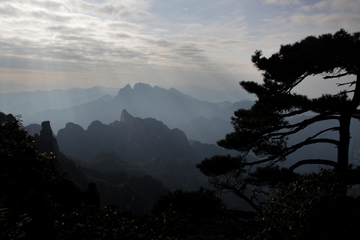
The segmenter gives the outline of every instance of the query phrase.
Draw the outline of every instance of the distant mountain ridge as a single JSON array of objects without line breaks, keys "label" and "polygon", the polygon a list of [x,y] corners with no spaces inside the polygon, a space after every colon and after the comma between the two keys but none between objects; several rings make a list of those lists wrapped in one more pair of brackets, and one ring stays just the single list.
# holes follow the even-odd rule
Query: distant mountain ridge
[{"label": "distant mountain ridge", "polygon": [[[248,108],[254,103],[244,99],[233,103],[227,100],[236,99],[243,94],[234,92],[224,92],[190,85],[186,88],[191,90],[192,96],[183,93],[174,88],[166,89],[157,86],[153,87],[144,83],[137,83],[132,88],[129,84],[122,88],[107,88],[99,86],[87,89],[75,88],[64,90],[41,91],[0,94],[0,110],[22,116],[24,125],[39,124],[45,120],[50,121],[55,134],[69,122],[73,122],[84,128],[88,127],[93,121],[98,120],[103,123],[108,124],[116,120],[121,109],[126,109],[135,116],[142,118],[150,117],[160,120],[171,128],[178,128],[185,132],[189,139],[212,144],[224,137],[231,127],[230,119],[234,111],[240,108]],[[220,96],[227,101],[218,103],[200,100],[203,96]],[[40,132],[38,128],[31,131]],[[199,120],[203,120],[203,124],[199,124]]]},{"label": "distant mountain ridge", "polygon": [[[220,104],[197,100],[189,95],[184,94],[175,89],[171,89],[167,90],[158,86],[152,87],[148,84],[138,83],[132,88],[128,85],[118,91],[117,95],[112,97],[108,95],[93,101],[63,109],[52,109],[32,114],[33,115],[23,116],[24,124],[39,123],[45,120],[49,120],[52,124],[53,129],[55,133],[69,122],[75,123],[84,128],[90,125],[93,121],[97,120],[105,124],[111,123],[117,119],[122,109],[126,109],[133,115],[142,118],[148,117],[158,119],[171,128],[179,128],[179,126],[184,126],[190,123],[193,119],[202,117],[210,120],[216,118],[220,118],[230,123],[230,118],[235,110],[242,106],[246,108],[252,105],[252,101],[242,101],[234,103],[229,102]],[[218,129],[219,134],[208,141],[203,141],[207,143],[214,143],[215,137],[221,138],[228,132],[228,125],[225,129]],[[201,137],[193,140],[206,140],[206,134],[210,132],[201,130],[197,133],[202,135]],[[183,129],[187,135],[187,129],[192,127],[184,127]]]},{"label": "distant mountain ridge", "polygon": [[[62,109],[72,107],[90,102],[106,96],[108,98],[116,95],[118,88],[107,88],[99,86],[96,86],[88,89],[78,88],[66,89],[68,90],[57,89],[49,91],[20,92],[16,93],[0,93],[0,110],[6,112],[10,112],[15,115],[21,115],[25,117],[33,114],[39,112],[54,109]],[[43,119],[42,119],[36,123],[40,124]]]},{"label": "distant mountain ridge", "polygon": [[[63,153],[80,160],[87,160],[102,151],[114,151],[123,160],[136,163],[141,162],[145,163],[158,156],[162,156],[172,158],[181,158],[190,160],[194,162],[198,162],[209,155],[207,151],[203,151],[201,147],[195,147],[202,144],[198,142],[196,146],[191,146],[184,132],[178,129],[170,129],[160,121],[152,118],[148,118],[142,119],[131,115],[124,109],[121,113],[120,121],[115,121],[107,125],[97,121],[92,122],[86,130],[74,123],[67,123],[65,128],[60,129],[56,137],[59,145]],[[219,154],[230,154],[231,152],[218,147],[215,145],[208,145],[212,150],[211,155],[214,151]]]}]

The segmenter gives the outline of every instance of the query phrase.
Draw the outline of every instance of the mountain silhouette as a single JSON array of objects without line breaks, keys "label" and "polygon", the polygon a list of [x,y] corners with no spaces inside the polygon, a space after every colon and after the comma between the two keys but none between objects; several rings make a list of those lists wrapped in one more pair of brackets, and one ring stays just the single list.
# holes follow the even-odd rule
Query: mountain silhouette
[{"label": "mountain silhouette", "polygon": [[69,121],[77,124],[84,128],[88,126],[95,120],[108,124],[114,122],[118,117],[119,112],[125,109],[133,115],[142,118],[154,118],[161,121],[171,128],[175,128],[182,124],[186,124],[196,118],[202,117],[207,119],[220,118],[230,122],[230,118],[233,114],[234,110],[238,109],[240,105],[248,105],[253,103],[249,101],[244,101],[228,105],[214,103],[198,100],[188,95],[182,93],[173,88],[168,90],[157,86],[153,87],[147,84],[141,83],[136,83],[132,89],[129,84],[118,91],[118,93],[115,97],[106,96],[93,101],[62,109],[49,109],[45,111],[40,111],[30,115],[24,116],[24,124],[39,123],[45,120],[49,120],[52,124],[54,132],[64,127]]},{"label": "mountain silhouette", "polygon": [[75,182],[77,186],[84,190],[90,184],[95,183],[99,190],[101,196],[102,207],[112,203],[122,207],[121,210],[132,211],[139,214],[149,213],[153,205],[158,198],[169,191],[160,181],[142,171],[142,175],[136,176],[131,174],[135,172],[130,170],[132,166],[122,161],[118,155],[113,152],[101,152],[89,161],[90,168],[78,165],[72,160],[61,152],[51,129],[50,122],[44,121],[41,125],[42,128],[39,135],[35,134],[35,143],[39,150],[43,152],[50,153],[57,156],[58,164],[61,170],[66,173],[68,178]]},{"label": "mountain silhouette", "polygon": [[[178,129],[170,129],[163,123],[153,118],[148,118],[142,119],[131,115],[124,109],[121,114],[120,121],[116,121],[107,125],[97,121],[92,122],[86,130],[74,123],[67,123],[64,129],[59,130],[57,137],[58,143],[62,152],[67,155],[77,159],[87,161],[95,155],[104,151],[114,151],[123,161],[136,163],[141,162],[145,163],[158,156],[161,156],[175,159],[180,158],[188,159],[195,163],[201,161],[203,158],[208,156],[209,148],[211,149],[211,153],[224,154],[231,152],[220,148],[215,145],[208,145],[208,148],[193,147],[189,142],[184,132]],[[196,144],[201,146],[201,143]]]}]

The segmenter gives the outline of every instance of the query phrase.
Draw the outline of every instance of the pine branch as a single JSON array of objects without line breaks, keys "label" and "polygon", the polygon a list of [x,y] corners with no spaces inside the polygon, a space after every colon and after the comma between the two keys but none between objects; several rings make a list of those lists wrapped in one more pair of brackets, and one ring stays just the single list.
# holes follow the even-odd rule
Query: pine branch
[{"label": "pine branch", "polygon": [[341,83],[337,83],[337,86],[349,85],[349,87],[350,87],[355,84],[356,84],[356,81],[351,81],[353,82]]},{"label": "pine branch", "polygon": [[293,170],[303,165],[312,164],[316,164],[327,165],[335,167],[337,166],[337,163],[333,161],[329,160],[319,159],[305,159],[307,160],[302,160],[296,163],[289,168],[289,171],[293,171],[291,172],[295,171]]},{"label": "pine branch", "polygon": [[[283,158],[293,153],[300,148],[304,146],[313,144],[318,143],[329,143],[333,144],[337,146],[339,143],[339,141],[331,139],[312,139],[312,136],[304,141],[298,144],[296,144],[288,148],[284,149],[283,153],[280,155],[274,155],[264,159],[252,162],[244,163],[245,166],[251,166],[260,164],[265,163],[271,163],[268,165],[272,166],[279,162]],[[315,138],[317,134],[313,136]]]},{"label": "pine branch", "polygon": [[218,191],[229,190],[229,191],[234,193],[235,194],[239,197],[246,201],[256,212],[260,212],[260,208],[248,197],[244,194],[242,189],[239,188],[235,185],[228,184],[227,182],[220,181],[220,180],[216,178],[211,178],[213,179],[209,179],[209,181],[217,190]]},{"label": "pine branch", "polygon": [[[312,121],[309,121],[305,120],[299,123],[291,125],[282,128],[291,128],[295,129],[287,132],[279,132],[266,135],[270,138],[279,139],[281,139],[280,138],[294,134],[304,129],[308,126],[316,122],[322,121],[325,120],[339,120],[339,117],[335,116],[329,116],[329,117],[322,119],[318,120],[312,119]],[[327,129],[321,131],[316,135],[319,135],[324,132],[333,130],[331,131],[339,130],[339,128],[338,127],[335,127]]]},{"label": "pine branch", "polygon": [[323,79],[327,79],[338,78],[343,77],[348,75],[352,75],[351,74],[350,72],[345,72],[345,73],[333,75],[329,76],[330,75],[323,77]]}]

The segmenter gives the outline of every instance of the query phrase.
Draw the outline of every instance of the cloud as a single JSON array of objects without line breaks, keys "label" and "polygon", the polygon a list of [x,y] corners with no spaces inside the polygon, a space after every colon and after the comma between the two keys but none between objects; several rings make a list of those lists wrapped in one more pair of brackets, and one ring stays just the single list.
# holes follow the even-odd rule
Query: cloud
[{"label": "cloud", "polygon": [[123,19],[144,19],[151,18],[152,14],[143,10],[137,8],[130,5],[125,5],[119,2],[112,2],[100,4],[84,2],[79,0],[74,0],[73,6],[75,10],[86,14],[90,14],[97,15],[103,17],[117,17]]},{"label": "cloud", "polygon": [[10,4],[4,4],[0,6],[0,15],[4,17],[17,17],[22,15],[22,11],[19,9]]},{"label": "cloud", "polygon": [[315,3],[301,6],[290,18],[292,22],[299,25],[303,25],[338,28],[353,29],[357,29],[360,21],[359,17],[360,7],[358,0],[323,0]]},{"label": "cloud", "polygon": [[64,25],[61,25],[57,26],[51,26],[46,28],[47,30],[58,33],[65,34],[78,34],[84,32],[88,32],[89,30],[87,28],[83,27],[77,27],[79,26],[72,27]]},{"label": "cloud", "polygon": [[111,36],[114,40],[125,39],[130,39],[134,38],[129,34],[124,32],[111,32],[113,31],[107,33],[109,34],[107,35]]},{"label": "cloud", "polygon": [[153,44],[151,45],[155,45],[159,47],[167,48],[171,46],[173,46],[176,44],[172,42],[165,39],[159,39],[148,37],[143,37],[142,39],[148,43]]},{"label": "cloud", "polygon": [[106,21],[109,28],[115,30],[139,30],[143,28],[145,27],[141,24],[138,24],[129,22],[121,21],[116,21],[108,20]]},{"label": "cloud", "polygon": [[359,12],[360,10],[360,5],[358,0],[325,0],[327,1],[322,0],[313,4],[304,5],[299,8],[299,11],[306,12],[317,11],[321,11],[326,10],[332,12],[344,12],[342,11]]},{"label": "cloud", "polygon": [[324,27],[333,27],[349,29],[356,29],[359,25],[360,20],[360,16],[357,14],[348,13],[345,15],[342,13],[337,12],[339,13],[323,14],[317,14],[309,15],[301,14],[297,14],[291,17],[291,21],[296,24],[305,25],[319,26]]},{"label": "cloud", "polygon": [[263,3],[271,5],[290,6],[288,5],[299,5],[302,3],[298,0],[262,0],[263,2]]},{"label": "cloud", "polygon": [[[192,66],[196,67],[197,63],[207,61],[205,50],[200,49],[194,44],[184,44],[180,41],[175,41],[140,33],[140,31],[147,25],[110,18],[126,12],[133,16],[144,11],[134,10],[132,6],[118,4],[110,2],[102,4],[88,3],[76,0],[62,3],[55,1],[47,3],[42,1],[26,2],[29,7],[22,11],[22,5],[14,0],[13,4],[6,7],[12,19],[1,19],[0,24],[5,31],[0,36],[0,41],[3,47],[2,54],[26,58],[26,61],[21,61],[13,67],[19,67],[29,68],[25,63],[32,59],[39,61],[52,61],[59,64],[71,61],[73,65],[96,64],[100,66],[113,65],[117,62],[125,62],[131,60],[133,66],[148,64],[155,66]],[[19,17],[12,15],[14,12],[25,17]],[[31,68],[36,68],[39,64],[33,64]],[[45,11],[46,7],[50,11]]]},{"label": "cloud", "polygon": [[[0,0],[0,7],[0,67],[19,70],[24,69],[46,72],[47,68],[65,71],[70,76],[70,72],[79,75],[94,75],[93,79],[102,79],[106,76],[116,78],[125,74],[130,78],[134,75],[155,79],[163,72],[167,72],[167,76],[172,79],[171,73],[179,73],[194,72],[194,76],[213,75],[218,72],[233,76],[246,76],[247,80],[261,76],[251,64],[251,56],[256,49],[262,49],[266,55],[278,51],[280,44],[292,43],[310,35],[316,35],[328,32],[334,32],[342,27],[349,31],[358,30],[360,6],[353,0],[308,1],[282,0],[252,1],[246,4],[237,0],[181,1],[173,1],[166,3],[156,0],[93,0]],[[155,72],[156,76],[149,75]],[[195,74],[201,72],[206,74]]]},{"label": "cloud", "polygon": [[[72,60],[77,62],[84,61],[102,61],[106,60],[106,55],[111,56],[110,52],[115,52],[113,48],[119,48],[122,53],[126,52],[127,47],[115,42],[120,39],[131,38],[129,34],[118,30],[138,30],[142,28],[140,24],[122,21],[117,21],[113,19],[104,19],[100,16],[117,14],[121,11],[127,11],[128,7],[124,6],[119,8],[111,4],[91,4],[81,1],[75,0],[68,4],[62,4],[56,1],[47,2],[43,1],[24,1],[27,7],[23,9],[23,4],[17,1],[0,5],[0,10],[10,18],[0,19],[0,26],[3,30],[0,39],[5,46],[3,54],[10,54],[16,56],[26,56],[30,58],[37,58],[53,60]],[[74,8],[78,10],[82,8],[99,15],[90,15],[85,12],[74,12]],[[128,59],[132,54],[120,54]],[[97,51],[101,45],[101,51]]]},{"label": "cloud", "polygon": [[212,46],[213,47],[220,48],[229,46],[236,47],[241,46],[239,45],[249,44],[250,42],[245,40],[235,39],[222,39],[218,37],[209,36],[205,35],[201,35],[183,34],[180,34],[176,35],[170,35],[167,37],[174,39],[176,39],[182,41],[195,42],[199,43],[208,44]]},{"label": "cloud", "polygon": [[37,6],[44,9],[52,11],[68,12],[70,10],[70,6],[69,1],[55,1],[57,0],[50,1],[52,0],[44,1],[40,1],[32,0],[32,4],[33,6]]}]

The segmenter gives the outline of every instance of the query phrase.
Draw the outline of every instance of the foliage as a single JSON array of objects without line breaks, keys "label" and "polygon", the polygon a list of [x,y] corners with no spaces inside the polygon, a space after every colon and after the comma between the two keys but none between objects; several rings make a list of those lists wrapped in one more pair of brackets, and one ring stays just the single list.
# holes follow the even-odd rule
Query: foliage
[{"label": "foliage", "polygon": [[242,233],[244,225],[231,216],[225,214],[223,211],[225,207],[222,202],[213,191],[207,190],[201,188],[197,191],[183,191],[179,189],[162,196],[156,203],[152,211],[155,221],[158,233],[161,238],[168,239],[237,239]]},{"label": "foliage", "polygon": [[318,174],[305,174],[296,178],[291,184],[281,184],[276,188],[274,196],[269,199],[267,206],[263,214],[259,218],[256,223],[259,227],[258,233],[253,235],[255,239],[350,239],[357,234],[360,213],[359,200],[351,197],[344,197],[340,194],[348,184],[344,183],[343,179],[336,171],[330,170],[323,170]]},{"label": "foliage", "polygon": [[99,199],[96,185],[90,184],[85,192],[81,194],[80,191],[72,181],[65,178],[63,173],[58,170],[56,156],[46,154],[38,150],[34,143],[35,141],[21,126],[20,122],[17,120],[5,122],[0,125],[0,158],[1,162],[0,175],[0,222],[2,223],[0,227],[1,236],[5,238],[13,238],[24,237],[31,238],[41,236],[45,238],[56,238],[57,232],[53,230],[57,227],[59,220],[63,214],[74,210],[81,203],[88,208],[94,205],[99,205]]},{"label": "foliage", "polygon": [[136,217],[128,213],[121,213],[108,208],[100,208],[81,205],[72,211],[62,214],[58,221],[58,225],[55,231],[58,239],[123,239],[121,238],[130,239],[148,239],[148,236],[151,235],[153,230],[149,226],[148,221],[148,217]]},{"label": "foliage", "polygon": [[222,208],[222,204],[221,200],[217,197],[213,191],[207,190],[201,188],[197,191],[185,191],[178,189],[174,191],[164,195],[159,198],[152,209],[152,213],[156,216],[158,216],[167,211],[171,209],[175,211],[180,211],[190,215],[197,216],[203,216],[208,215],[215,214]]},{"label": "foliage", "polygon": [[[52,220],[56,213],[54,206],[52,195],[56,187],[57,181],[62,178],[62,174],[56,169],[56,160],[54,156],[49,156],[40,152],[34,145],[34,139],[27,135],[26,131],[20,128],[19,121],[11,121],[0,124],[0,157],[1,161],[0,176],[0,197],[4,213],[3,217],[7,220],[7,226],[2,225],[2,227],[8,227],[11,229],[18,226],[28,233],[33,234],[40,232],[46,236],[51,233],[54,222]],[[9,229],[2,229],[2,231],[8,231]]]},{"label": "foliage", "polygon": [[154,205],[152,212],[162,227],[162,231],[167,234],[172,235],[187,234],[197,232],[199,227],[209,221],[215,218],[222,206],[221,200],[211,191],[200,188],[199,191],[191,191],[187,192],[180,189],[174,191],[160,197]]},{"label": "foliage", "polygon": [[21,215],[17,218],[15,222],[12,222],[8,220],[12,218],[11,213],[11,211],[7,208],[3,208],[3,204],[1,204],[0,207],[0,227],[1,225],[0,232],[0,238],[3,239],[15,239],[25,237],[25,231],[24,226],[25,226],[32,220],[25,214]]},{"label": "foliage", "polygon": [[[270,187],[268,181],[259,182],[254,180],[253,168],[266,166],[268,170],[286,160],[289,155],[306,146],[321,143],[329,144],[335,146],[338,151],[338,157],[336,162],[328,159],[301,159],[289,168],[289,172],[305,164],[322,164],[334,167],[345,176],[348,168],[348,154],[350,138],[350,122],[352,118],[360,119],[360,112],[357,108],[360,103],[360,89],[357,85],[357,79],[337,85],[348,86],[350,90],[342,91],[333,95],[325,94],[320,97],[311,99],[306,96],[294,93],[294,88],[309,76],[322,75],[324,79],[331,79],[354,75],[358,78],[360,71],[360,64],[358,58],[360,51],[360,32],[349,34],[344,29],[332,34],[325,34],[317,37],[311,36],[293,44],[282,45],[278,53],[273,54],[270,58],[263,57],[261,51],[256,51],[252,58],[253,63],[263,74],[263,83],[241,81],[240,85],[248,92],[254,94],[259,98],[249,110],[241,109],[237,110],[232,120],[234,132],[227,134],[225,139],[218,141],[220,147],[239,151],[239,156],[235,157],[225,156],[215,156],[209,159],[205,159],[197,166],[208,178],[218,191],[226,190],[231,191],[244,200],[257,211],[261,211],[259,195],[264,193],[262,186]],[[321,129],[299,142],[288,146],[288,138],[304,131],[307,127],[329,120],[335,120],[336,124],[329,128]],[[309,117],[296,122],[290,122],[288,118],[299,116],[305,113],[311,113]],[[335,139],[324,137],[328,132],[339,132],[339,138]],[[255,155],[258,159],[252,159],[250,155]]]}]

